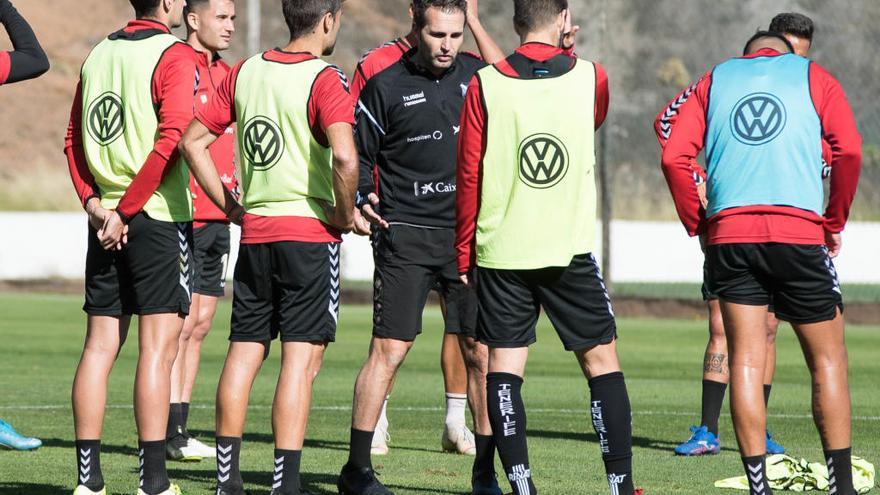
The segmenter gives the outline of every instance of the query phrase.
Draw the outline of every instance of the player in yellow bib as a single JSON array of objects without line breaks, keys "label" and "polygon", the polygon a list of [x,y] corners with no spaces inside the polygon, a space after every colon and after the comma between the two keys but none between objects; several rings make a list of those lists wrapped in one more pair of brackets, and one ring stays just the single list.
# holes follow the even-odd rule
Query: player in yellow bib
[{"label": "player in yellow bib", "polygon": [[[200,108],[180,144],[197,182],[217,206],[242,226],[241,246],[233,280],[233,311],[229,350],[217,393],[217,495],[244,495],[239,462],[242,436],[250,389],[274,338],[281,337],[282,360],[271,420],[275,439],[273,495],[298,495],[306,492],[301,486],[299,472],[305,431],[309,415],[313,381],[320,370],[326,346],[335,339],[340,301],[340,233],[353,228],[358,159],[353,139],[354,107],[343,72],[318,57],[332,54],[340,26],[342,2],[338,0],[282,0],[282,10],[291,35],[287,46],[258,54],[236,65],[205,108]],[[241,206],[223,185],[208,149],[233,121],[237,123],[242,189]]]}]

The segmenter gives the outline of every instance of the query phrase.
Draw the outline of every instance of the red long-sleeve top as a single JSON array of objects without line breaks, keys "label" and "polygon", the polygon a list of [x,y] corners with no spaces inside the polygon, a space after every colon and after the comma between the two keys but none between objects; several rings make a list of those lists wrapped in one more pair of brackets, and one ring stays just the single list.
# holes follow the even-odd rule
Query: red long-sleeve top
[{"label": "red long-sleeve top", "polygon": [[[756,243],[825,244],[825,231],[839,234],[844,228],[856,190],[861,167],[861,138],[857,130],[852,112],[842,88],[833,76],[817,64],[811,62],[809,72],[811,96],[822,126],[822,138],[831,149],[831,191],[824,217],[793,207],[765,205],[730,208],[719,213],[708,220],[700,202],[694,177],[697,156],[703,148],[707,123],[706,118],[712,81],[711,72],[703,77],[695,86],[690,96],[678,106],[674,127],[659,128],[661,144],[666,140],[662,156],[662,167],[680,218],[688,233],[693,236],[708,233],[707,244]],[[746,57],[779,56],[780,52],[770,49],[764,49]]]},{"label": "red long-sleeve top", "polygon": [[[189,45],[179,43],[173,45],[162,55],[154,71],[151,88],[152,100],[158,115],[158,137],[151,152],[121,199],[116,209],[123,219],[129,219],[139,213],[149,198],[157,189],[165,176],[176,164],[179,158],[177,145],[185,129],[193,117],[193,99],[197,58],[197,54]],[[81,84],[78,83],[73,104],[64,147],[72,180],[80,201],[84,204],[92,197],[100,197],[100,192],[89,168],[82,145],[81,115],[83,110]],[[142,30],[159,30],[170,32],[164,24],[150,20],[132,20],[122,31],[133,33]]]},{"label": "red long-sleeve top", "polygon": [[359,100],[361,92],[368,81],[375,75],[389,67],[401,59],[401,57],[415,45],[417,41],[415,37],[410,34],[405,37],[397,38],[367,52],[363,55],[357,66],[351,82],[351,95],[355,103]]},{"label": "red long-sleeve top", "polygon": [[[203,52],[198,54],[198,68],[199,72],[198,89],[195,98],[195,109],[206,107],[212,96],[231,70],[230,66],[218,56],[212,56],[210,52]],[[223,183],[230,191],[235,191],[238,184],[235,175],[234,152],[235,138],[233,126],[229,126],[209,147],[209,151]],[[194,228],[202,227],[206,222],[228,222],[227,215],[212,202],[192,176],[189,184],[193,199]]]},{"label": "red long-sleeve top", "polygon": [[[474,77],[470,82],[461,119],[461,126],[458,145],[458,158],[456,202],[457,211],[456,242],[459,272],[463,274],[468,273],[475,265],[476,222],[479,214],[480,190],[482,162],[486,148],[486,116],[483,104],[482,90],[478,78]],[[596,130],[604,123],[609,108],[610,96],[607,73],[602,66],[596,63],[596,79],[594,115]],[[538,62],[543,62],[560,55],[564,55],[575,58],[572,51],[541,43],[527,43],[517,49],[516,53]],[[506,59],[496,64],[497,69],[506,75],[516,78],[521,77],[510,65]]]}]

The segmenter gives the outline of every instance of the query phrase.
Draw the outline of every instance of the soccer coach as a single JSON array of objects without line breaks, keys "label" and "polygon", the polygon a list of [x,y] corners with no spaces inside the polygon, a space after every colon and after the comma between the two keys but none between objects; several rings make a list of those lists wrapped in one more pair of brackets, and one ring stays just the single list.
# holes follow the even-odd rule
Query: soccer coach
[{"label": "soccer coach", "polygon": [[546,311],[566,349],[573,352],[590,384],[591,398],[589,409],[600,442],[611,494],[633,495],[630,402],[616,352],[616,326],[611,304],[592,251],[595,242],[596,202],[594,133],[605,119],[609,97],[606,73],[599,65],[564,53],[562,45],[570,45],[570,16],[567,0],[515,0],[514,24],[523,45],[501,63],[479,70],[470,84],[462,117],[458,156],[457,239],[459,273],[466,282],[476,267],[476,285],[479,301],[477,338],[489,347],[487,402],[492,429],[505,472],[516,495],[536,494],[528,457],[526,435],[526,412],[520,395],[529,346],[536,341],[536,326],[541,306]]},{"label": "soccer coach", "polygon": [[[769,495],[764,463],[766,414],[761,387],[767,359],[766,316],[772,299],[778,319],[791,322],[799,338],[812,376],[814,414],[831,476],[830,493],[854,495],[850,466],[851,416],[841,292],[832,260],[841,250],[841,237],[856,190],[861,163],[861,142],[849,104],[839,83],[819,65],[792,53],[792,46],[781,34],[762,31],[749,40],[743,57],[731,59],[715,67],[709,77],[703,78],[680,111],[678,123],[663,152],[662,165],[679,214],[690,235],[707,234],[708,289],[719,295],[730,355],[731,408],[736,435],[752,495]],[[706,208],[702,207],[690,166],[703,148],[706,152],[708,175]],[[822,139],[832,148],[830,197],[824,210]]]}]

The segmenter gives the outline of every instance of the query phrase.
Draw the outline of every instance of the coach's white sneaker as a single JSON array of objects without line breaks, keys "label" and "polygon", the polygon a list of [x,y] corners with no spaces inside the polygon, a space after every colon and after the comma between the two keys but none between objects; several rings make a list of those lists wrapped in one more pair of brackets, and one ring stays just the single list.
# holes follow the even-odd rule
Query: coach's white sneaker
[{"label": "coach's white sneaker", "polygon": [[390,435],[388,432],[388,428],[389,424],[386,415],[382,414],[379,419],[373,437],[371,445],[371,454],[383,456],[388,454],[389,452],[388,442],[390,441]]},{"label": "coach's white sneaker", "polygon": [[466,424],[463,423],[459,425],[451,425],[447,424],[444,429],[441,440],[443,450],[449,452],[455,452],[465,455],[476,455],[476,450],[474,434],[469,430]]},{"label": "coach's white sneaker", "polygon": [[188,436],[186,448],[193,453],[203,458],[216,458],[216,449],[205,444],[199,440],[192,436]]},{"label": "coach's white sneaker", "polygon": [[98,491],[94,491],[90,489],[84,485],[80,485],[76,487],[72,495],[107,495],[106,487]]}]

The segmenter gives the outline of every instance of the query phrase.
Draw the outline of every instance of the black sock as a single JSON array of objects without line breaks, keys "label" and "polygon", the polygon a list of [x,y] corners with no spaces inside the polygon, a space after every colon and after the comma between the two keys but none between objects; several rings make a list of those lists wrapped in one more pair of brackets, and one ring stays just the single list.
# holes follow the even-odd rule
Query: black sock
[{"label": "black sock", "polygon": [[77,485],[83,485],[93,491],[99,491],[104,488],[104,483],[100,461],[101,440],[75,440],[75,446],[77,461],[77,477],[78,481]]},{"label": "black sock", "polygon": [[611,492],[616,495],[632,495],[634,491],[634,483],[632,477],[632,431],[631,408],[623,373],[615,372],[590,379],[591,400],[590,409],[593,425],[599,439],[599,443]]},{"label": "black sock", "polygon": [[167,428],[166,431],[166,439],[171,439],[182,434],[183,430],[182,408],[180,403],[173,403],[170,404]]},{"label": "black sock", "polygon": [[155,495],[169,489],[170,483],[166,470],[165,455],[165,441],[154,441],[148,442],[139,440],[140,474],[140,488],[148,495]]},{"label": "black sock", "polygon": [[190,404],[183,402],[181,405],[181,423],[182,429],[185,434],[188,434],[188,418],[189,414]]},{"label": "black sock", "polygon": [[348,465],[358,469],[366,467],[372,468],[370,453],[372,440],[374,432],[359,430],[352,428],[350,434],[350,447]]},{"label": "black sock", "polygon": [[216,437],[217,471],[218,488],[237,489],[243,488],[243,481],[240,471],[240,452],[242,439],[238,437]]},{"label": "black sock", "polygon": [[727,384],[705,379],[702,382],[702,410],[701,425],[707,427],[708,431],[712,433],[717,437],[718,435],[718,425],[720,414],[727,388]]},{"label": "black sock", "polygon": [[508,479],[516,495],[533,495],[537,494],[530,472],[526,432],[526,414],[521,394],[523,379],[516,375],[505,373],[488,373],[487,378],[487,406],[496,446]]},{"label": "black sock", "polygon": [[482,435],[475,433],[475,440],[476,454],[473,465],[472,473],[474,477],[491,474],[494,475],[495,442],[493,435]]},{"label": "black sock", "polygon": [[764,384],[763,387],[764,396],[765,408],[769,408],[769,403],[772,386],[772,384]]},{"label": "black sock", "polygon": [[300,495],[300,465],[302,452],[300,451],[278,449],[276,448],[274,452],[274,463],[273,492],[282,495]]},{"label": "black sock", "polygon": [[854,495],[857,493],[854,488],[852,477],[851,452],[851,448],[843,449],[824,452],[829,474],[829,493],[836,495]]},{"label": "black sock", "polygon": [[749,495],[773,495],[766,476],[766,472],[765,455],[752,457],[742,457],[742,461],[746,472],[746,476],[749,487]]}]

